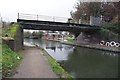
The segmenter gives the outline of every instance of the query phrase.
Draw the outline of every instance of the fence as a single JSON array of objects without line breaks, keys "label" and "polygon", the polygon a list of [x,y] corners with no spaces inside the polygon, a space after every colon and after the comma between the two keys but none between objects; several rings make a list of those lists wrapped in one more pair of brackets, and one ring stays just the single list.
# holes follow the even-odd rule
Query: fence
[{"label": "fence", "polygon": [[90,25],[102,26],[100,25],[102,25],[102,21],[100,17],[96,17],[90,16]]},{"label": "fence", "polygon": [[49,16],[41,15],[30,14],[18,13],[18,19],[32,20],[36,20],[47,21],[60,22],[67,22],[68,20],[68,18],[62,17]]}]

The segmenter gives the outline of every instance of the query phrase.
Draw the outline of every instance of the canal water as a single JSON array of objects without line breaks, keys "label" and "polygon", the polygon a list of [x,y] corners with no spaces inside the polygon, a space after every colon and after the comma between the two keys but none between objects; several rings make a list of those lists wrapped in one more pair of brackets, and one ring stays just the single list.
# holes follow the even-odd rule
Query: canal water
[{"label": "canal water", "polygon": [[118,76],[118,54],[113,53],[111,52],[103,51],[92,49],[85,48],[79,47],[68,45],[62,44],[59,42],[48,41],[44,40],[32,39],[24,39],[24,42],[27,42],[32,44],[36,44],[45,49],[48,53],[50,55],[59,62],[62,67],[70,74],[75,78],[117,78]]}]

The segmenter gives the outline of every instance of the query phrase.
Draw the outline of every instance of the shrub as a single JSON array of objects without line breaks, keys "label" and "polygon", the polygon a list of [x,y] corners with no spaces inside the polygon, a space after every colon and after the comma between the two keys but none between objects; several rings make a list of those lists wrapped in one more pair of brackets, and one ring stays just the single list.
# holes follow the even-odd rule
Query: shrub
[{"label": "shrub", "polygon": [[18,65],[22,58],[20,55],[10,49],[7,45],[3,44],[2,45],[2,73],[3,77],[9,76],[14,68]]},{"label": "shrub", "polygon": [[19,27],[19,25],[18,24],[14,24],[11,26],[2,28],[2,36],[4,37],[8,36],[6,37],[10,37],[14,38],[17,30]]}]

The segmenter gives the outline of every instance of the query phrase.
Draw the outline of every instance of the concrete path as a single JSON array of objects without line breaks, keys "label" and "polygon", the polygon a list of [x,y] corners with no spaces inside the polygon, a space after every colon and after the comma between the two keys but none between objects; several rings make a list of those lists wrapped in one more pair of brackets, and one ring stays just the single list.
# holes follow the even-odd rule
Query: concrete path
[{"label": "concrete path", "polygon": [[18,68],[17,73],[12,77],[15,78],[58,78],[58,77],[51,69],[51,68],[48,63],[47,60],[42,54],[39,48],[31,47],[25,47],[25,50],[24,48],[23,53],[24,57],[22,62]]}]

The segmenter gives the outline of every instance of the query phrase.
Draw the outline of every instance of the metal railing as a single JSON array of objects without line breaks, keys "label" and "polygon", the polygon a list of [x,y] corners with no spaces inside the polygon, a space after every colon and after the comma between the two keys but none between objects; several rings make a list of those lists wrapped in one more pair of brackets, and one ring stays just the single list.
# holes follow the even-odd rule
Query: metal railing
[{"label": "metal railing", "polygon": [[67,22],[68,20],[68,18],[62,17],[50,16],[40,15],[30,14],[18,13],[18,19],[32,20],[36,20],[47,21],[60,22]]}]

